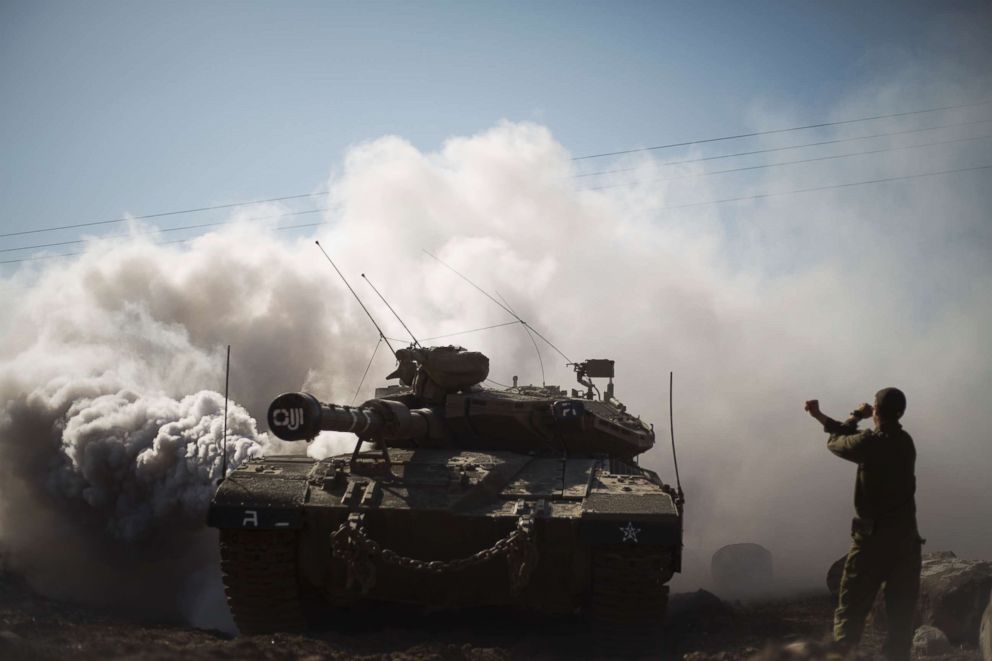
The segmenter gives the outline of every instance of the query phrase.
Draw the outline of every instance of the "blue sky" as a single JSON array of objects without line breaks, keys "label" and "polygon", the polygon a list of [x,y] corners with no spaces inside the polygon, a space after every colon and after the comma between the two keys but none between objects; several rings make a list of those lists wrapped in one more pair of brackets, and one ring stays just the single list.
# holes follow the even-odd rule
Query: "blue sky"
[{"label": "blue sky", "polygon": [[[503,119],[543,122],[572,154],[579,155],[748,130],[753,107],[786,107],[793,116],[814,122],[825,118],[832,103],[849,89],[867,85],[910,58],[973,56],[962,33],[977,34],[991,19],[987,2],[704,2],[400,2],[338,3],[326,2],[92,3],[4,1],[0,13],[0,229],[11,231],[309,191],[321,184],[349,145],[397,133],[423,150],[435,149],[446,137],[476,133]],[[79,231],[43,235],[45,239],[74,238]]]}]

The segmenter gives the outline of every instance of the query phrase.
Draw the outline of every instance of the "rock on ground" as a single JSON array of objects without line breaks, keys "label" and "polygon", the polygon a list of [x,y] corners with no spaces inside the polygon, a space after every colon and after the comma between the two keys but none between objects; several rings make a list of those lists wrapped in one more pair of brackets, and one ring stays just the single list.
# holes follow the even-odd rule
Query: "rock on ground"
[{"label": "rock on ground", "polygon": [[[990,599],[989,593],[992,588],[992,562],[959,559],[950,551],[924,553],[917,617],[917,623],[934,626],[943,631],[952,644],[976,644],[983,612]],[[846,556],[833,563],[827,574],[827,586],[835,600],[838,595]],[[885,619],[882,595],[880,590],[871,618],[876,626],[884,626]]]},{"label": "rock on ground", "polygon": [[734,611],[729,605],[710,592],[701,589],[691,593],[682,593],[673,595],[669,602],[666,623],[668,627],[684,634],[707,636],[719,631],[727,629],[734,616]]},{"label": "rock on ground", "polygon": [[944,632],[937,628],[929,625],[924,625],[915,630],[913,641],[913,651],[915,656],[922,657],[936,656],[944,654],[951,650],[951,645]]},{"label": "rock on ground", "polygon": [[748,657],[748,661],[869,661],[874,658],[872,651],[865,649],[845,650],[839,646],[828,637],[820,640],[804,639],[795,641],[787,644],[773,643],[766,645],[764,649]]},{"label": "rock on ground", "polygon": [[979,641],[979,647],[984,661],[992,661],[992,593],[989,597],[989,602],[985,610],[981,623]]},{"label": "rock on ground", "polygon": [[771,551],[757,544],[751,543],[740,543],[724,546],[715,552],[711,561],[711,573],[716,591],[724,597],[736,597],[760,595],[769,591],[773,580],[773,561]]},{"label": "rock on ground", "polygon": [[922,623],[932,625],[942,630],[953,644],[975,644],[978,638],[981,621],[992,591],[992,562],[986,562],[958,559],[952,554],[924,554],[921,582],[921,592],[919,606]]}]

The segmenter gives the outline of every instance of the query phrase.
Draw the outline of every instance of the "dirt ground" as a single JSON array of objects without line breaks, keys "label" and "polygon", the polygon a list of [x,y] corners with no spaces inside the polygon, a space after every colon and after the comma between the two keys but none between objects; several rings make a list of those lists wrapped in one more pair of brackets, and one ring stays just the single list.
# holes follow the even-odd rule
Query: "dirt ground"
[{"label": "dirt ground", "polygon": [[[375,612],[376,616],[334,623],[333,630],[304,635],[232,636],[220,632],[139,621],[120,614],[99,611],[40,597],[16,579],[0,577],[0,659],[371,659],[397,661],[434,659],[488,661],[523,659],[625,658],[631,655],[595,638],[577,618],[547,618],[501,610],[417,615]],[[734,661],[752,656],[767,645],[804,639],[823,640],[828,634],[832,608],[829,594],[814,594],[743,604],[725,604],[706,592],[673,595],[659,658],[673,659]],[[976,650],[963,649],[942,661],[981,661]],[[866,644],[868,653],[878,650],[879,636],[872,634]]]}]

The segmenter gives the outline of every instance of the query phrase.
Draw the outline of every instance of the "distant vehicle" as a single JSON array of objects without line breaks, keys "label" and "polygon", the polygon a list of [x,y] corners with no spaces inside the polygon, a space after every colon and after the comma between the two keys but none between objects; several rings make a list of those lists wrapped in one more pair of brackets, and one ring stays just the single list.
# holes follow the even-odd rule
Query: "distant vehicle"
[{"label": "distant vehicle", "polygon": [[[480,387],[490,368],[487,356],[460,347],[413,347],[397,351],[399,385],[377,390],[377,397],[357,407],[325,404],[306,392],[278,395],[268,410],[269,429],[285,441],[312,440],[323,430],[354,432],[358,439],[354,453],[317,461],[305,456],[270,456],[253,460],[235,470],[220,486],[209,509],[209,525],[219,528],[224,582],[231,611],[240,630],[246,634],[306,628],[327,606],[344,608],[363,600],[417,604],[432,608],[508,605],[551,613],[585,613],[593,622],[622,635],[661,628],[671,576],[681,568],[682,497],[653,472],[637,466],[634,458],[654,445],[654,431],[614,398],[613,360],[588,360],[573,366],[585,392],[540,386],[520,386],[500,390]],[[593,378],[610,379],[604,394],[597,396]]]}]

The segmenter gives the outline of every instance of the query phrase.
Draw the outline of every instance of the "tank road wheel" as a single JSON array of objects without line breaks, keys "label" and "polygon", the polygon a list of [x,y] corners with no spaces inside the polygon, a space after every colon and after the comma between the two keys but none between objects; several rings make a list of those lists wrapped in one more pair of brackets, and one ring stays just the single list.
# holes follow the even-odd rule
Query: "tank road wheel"
[{"label": "tank road wheel", "polygon": [[221,529],[220,535],[221,564],[226,595],[234,619],[241,633],[247,635],[280,631],[298,631],[306,628],[297,573],[297,534],[292,532],[259,530]]},{"label": "tank road wheel", "polygon": [[604,651],[620,654],[656,651],[661,641],[661,633],[667,606],[669,588],[665,583],[672,574],[669,556],[655,549],[629,546],[593,548],[591,586],[587,608],[587,616]]}]

